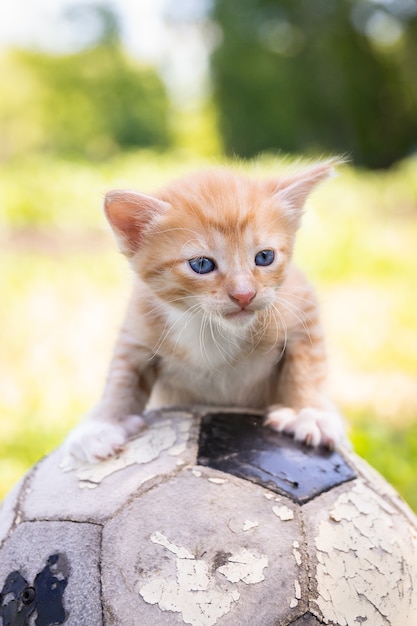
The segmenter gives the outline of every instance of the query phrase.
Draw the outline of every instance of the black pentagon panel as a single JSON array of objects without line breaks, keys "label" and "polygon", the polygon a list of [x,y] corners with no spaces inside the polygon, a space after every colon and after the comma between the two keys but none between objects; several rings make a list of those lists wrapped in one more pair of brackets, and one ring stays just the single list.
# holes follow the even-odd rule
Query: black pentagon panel
[{"label": "black pentagon panel", "polygon": [[36,626],[55,626],[64,623],[66,616],[63,604],[63,596],[68,580],[68,566],[64,555],[54,554],[47,559],[47,564],[36,576],[31,586],[18,570],[13,571],[7,576],[0,594],[0,615],[2,626],[27,626],[33,623],[34,617]]},{"label": "black pentagon panel", "polygon": [[338,485],[356,478],[356,473],[337,452],[322,448],[310,448],[286,435],[283,435],[263,426],[263,418],[255,415],[227,413],[213,413],[203,416],[200,429],[198,463],[239,477],[261,485],[279,494],[287,496],[299,503],[306,502]]}]

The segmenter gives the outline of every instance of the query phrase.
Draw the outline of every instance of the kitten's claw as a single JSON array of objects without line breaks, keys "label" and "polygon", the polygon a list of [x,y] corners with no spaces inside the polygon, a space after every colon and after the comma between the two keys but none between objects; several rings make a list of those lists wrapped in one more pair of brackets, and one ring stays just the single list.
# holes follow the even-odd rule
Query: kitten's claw
[{"label": "kitten's claw", "polygon": [[111,457],[121,452],[128,439],[141,431],[146,426],[144,421],[140,416],[132,415],[126,418],[121,422],[116,424],[107,422],[92,420],[83,422],[71,432],[64,444],[64,454],[61,467],[65,469],[73,469],[84,464],[93,464]]},{"label": "kitten's claw", "polygon": [[342,419],[338,412],[334,410],[326,410],[309,407],[304,408],[297,412],[293,409],[288,407],[277,407],[270,410],[264,424],[276,431],[291,434],[297,441],[301,441],[310,446],[315,447],[322,445],[332,449],[337,445],[346,442],[346,437]]}]

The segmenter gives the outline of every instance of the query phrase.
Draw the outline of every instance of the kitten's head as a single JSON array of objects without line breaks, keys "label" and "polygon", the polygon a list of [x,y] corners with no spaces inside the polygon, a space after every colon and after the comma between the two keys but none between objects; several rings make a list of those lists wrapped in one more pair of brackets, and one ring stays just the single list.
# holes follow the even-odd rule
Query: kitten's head
[{"label": "kitten's head", "polygon": [[257,312],[270,308],[275,300],[276,291],[283,282],[292,253],[295,233],[299,225],[306,198],[315,185],[332,174],[335,161],[327,161],[306,168],[286,177],[263,180],[252,179],[229,170],[221,169],[194,174],[171,184],[152,197],[129,191],[111,191],[105,197],[105,212],[116,236],[121,250],[129,259],[135,271],[157,296],[176,309],[208,314],[229,327],[247,325],[255,320]]}]

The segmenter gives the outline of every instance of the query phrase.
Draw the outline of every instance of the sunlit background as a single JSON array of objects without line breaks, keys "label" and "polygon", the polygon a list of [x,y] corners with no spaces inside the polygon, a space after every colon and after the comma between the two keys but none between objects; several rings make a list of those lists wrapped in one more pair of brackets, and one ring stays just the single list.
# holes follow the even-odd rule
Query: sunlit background
[{"label": "sunlit background", "polygon": [[108,188],[127,187],[149,192],[180,173],[221,162],[261,175],[279,171],[280,160],[340,153],[348,155],[351,163],[313,195],[298,242],[296,259],[314,283],[320,298],[328,345],[331,394],[346,415],[355,449],[385,475],[417,512],[417,279],[417,0],[171,0],[121,0],[111,3],[70,0],[15,0],[0,6],[0,498],[33,463],[55,447],[98,399],[129,290],[130,274],[116,250],[101,212],[102,196]]}]

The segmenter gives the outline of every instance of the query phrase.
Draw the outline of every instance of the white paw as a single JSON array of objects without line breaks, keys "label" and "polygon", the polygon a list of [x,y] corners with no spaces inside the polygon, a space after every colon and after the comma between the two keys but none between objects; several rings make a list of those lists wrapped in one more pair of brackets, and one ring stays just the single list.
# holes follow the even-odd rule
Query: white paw
[{"label": "white paw", "polygon": [[311,446],[317,446],[322,445],[332,448],[346,441],[346,437],[342,418],[336,410],[326,410],[309,407],[304,408],[297,412],[293,409],[288,407],[278,407],[270,410],[264,424],[276,431],[292,434],[296,440],[301,441]]},{"label": "white paw", "polygon": [[72,469],[84,464],[93,464],[110,457],[120,452],[123,448],[129,438],[138,433],[145,427],[144,421],[140,416],[132,415],[124,419],[123,422],[116,424],[107,422],[92,420],[81,423],[70,433],[63,446],[64,450],[64,455],[61,467],[65,469]]}]

